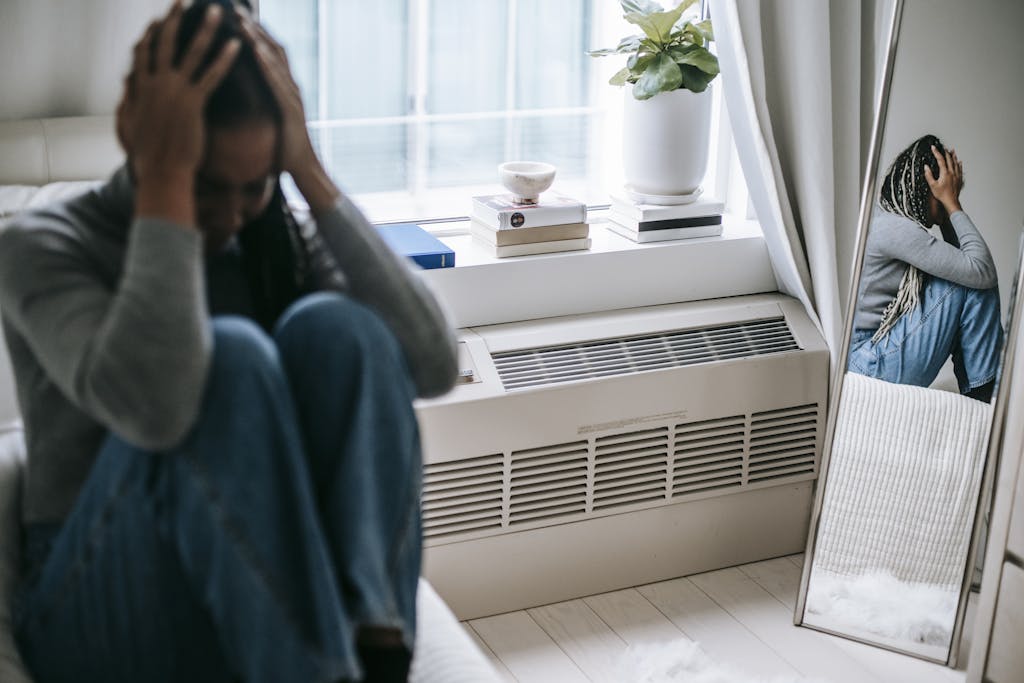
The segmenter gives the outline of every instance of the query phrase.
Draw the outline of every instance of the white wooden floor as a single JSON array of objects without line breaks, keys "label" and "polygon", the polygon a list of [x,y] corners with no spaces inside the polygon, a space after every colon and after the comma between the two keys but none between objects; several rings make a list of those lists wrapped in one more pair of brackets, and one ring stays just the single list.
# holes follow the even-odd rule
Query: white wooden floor
[{"label": "white wooden floor", "polygon": [[524,683],[568,683],[592,681],[630,683],[621,658],[631,645],[652,648],[671,641],[679,648],[694,640],[712,660],[733,670],[742,680],[799,679],[823,683],[963,683],[963,672],[792,625],[792,615],[800,578],[802,555],[795,555],[531,609],[463,622],[464,626],[506,680]]}]

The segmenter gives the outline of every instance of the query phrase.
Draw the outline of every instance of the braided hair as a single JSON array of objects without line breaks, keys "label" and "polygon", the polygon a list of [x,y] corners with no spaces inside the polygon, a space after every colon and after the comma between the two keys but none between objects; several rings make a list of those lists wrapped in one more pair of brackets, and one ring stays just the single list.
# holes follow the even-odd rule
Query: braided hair
[{"label": "braided hair", "polygon": [[[261,215],[245,225],[238,235],[244,272],[254,301],[256,321],[268,331],[288,305],[313,287],[307,241],[288,206],[278,178],[270,201]],[[270,121],[280,130],[282,116],[274,94],[265,80],[252,47],[243,39],[239,52],[228,72],[209,97],[203,112],[204,124],[209,128],[224,128],[255,121]],[[194,0],[183,14],[177,38],[176,60],[180,60],[202,23],[208,6],[216,4],[224,10],[215,36],[199,69],[204,71],[231,38],[242,38],[242,28],[234,12],[235,5],[251,10],[248,0]]]},{"label": "braided hair", "polygon": [[[907,218],[927,231],[931,226],[929,207],[930,189],[925,174],[925,166],[930,167],[934,178],[940,177],[938,163],[931,150],[933,145],[940,154],[945,154],[945,148],[936,136],[928,134],[916,140],[896,157],[887,171],[881,187],[879,202],[882,210]],[[874,344],[885,338],[899,319],[914,310],[919,303],[921,289],[924,283],[924,275],[915,267],[908,264],[894,299],[884,309],[879,327],[871,339]]]}]

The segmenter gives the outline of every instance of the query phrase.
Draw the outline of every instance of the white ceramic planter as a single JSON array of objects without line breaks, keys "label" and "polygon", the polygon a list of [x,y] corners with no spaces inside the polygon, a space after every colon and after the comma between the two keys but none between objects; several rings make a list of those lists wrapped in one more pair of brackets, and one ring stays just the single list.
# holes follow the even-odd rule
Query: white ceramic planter
[{"label": "white ceramic planter", "polygon": [[623,126],[623,160],[626,183],[635,192],[651,195],[688,195],[699,189],[707,167],[709,142],[711,106],[711,87],[699,94],[684,89],[660,93],[648,100],[640,101],[635,99],[627,88],[624,93],[625,100]]}]

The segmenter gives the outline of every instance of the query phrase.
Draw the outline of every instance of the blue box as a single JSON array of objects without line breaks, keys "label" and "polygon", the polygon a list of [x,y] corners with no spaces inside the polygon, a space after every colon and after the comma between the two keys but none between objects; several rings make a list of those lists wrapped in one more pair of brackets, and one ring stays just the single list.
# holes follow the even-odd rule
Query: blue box
[{"label": "blue box", "polygon": [[396,253],[409,257],[420,266],[425,269],[453,267],[455,263],[455,252],[416,223],[401,223],[376,226],[385,241]]}]

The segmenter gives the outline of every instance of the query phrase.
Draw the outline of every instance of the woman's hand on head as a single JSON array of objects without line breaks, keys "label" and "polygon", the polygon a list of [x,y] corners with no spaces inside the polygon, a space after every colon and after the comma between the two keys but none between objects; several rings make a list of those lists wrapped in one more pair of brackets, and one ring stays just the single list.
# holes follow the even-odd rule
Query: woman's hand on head
[{"label": "woman's hand on head", "polygon": [[195,222],[193,192],[194,176],[202,160],[205,148],[203,111],[206,101],[231,67],[241,45],[239,40],[229,41],[201,74],[197,74],[222,18],[220,7],[211,7],[192,41],[175,64],[175,46],[183,12],[182,0],[176,0],[167,16],[151,24],[135,47],[132,70],[127,79],[125,91],[117,111],[117,135],[127,154],[137,185],[136,210],[138,214],[162,217],[184,225],[191,225]]},{"label": "woman's hand on head", "polygon": [[241,10],[236,8],[246,40],[251,45],[262,73],[275,97],[282,116],[280,150],[281,170],[291,174],[298,188],[314,211],[325,209],[333,205],[340,193],[323,168],[316,154],[307,129],[305,113],[300,90],[291,73],[285,49],[264,30],[259,24]]},{"label": "woman's hand on head", "polygon": [[939,152],[936,147],[932,146],[931,151],[937,162],[939,170],[939,176],[935,179],[930,166],[925,165],[925,178],[934,196],[943,206],[949,215],[962,209],[958,198],[963,186],[963,167],[954,150],[948,150],[944,154]]}]

